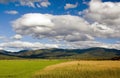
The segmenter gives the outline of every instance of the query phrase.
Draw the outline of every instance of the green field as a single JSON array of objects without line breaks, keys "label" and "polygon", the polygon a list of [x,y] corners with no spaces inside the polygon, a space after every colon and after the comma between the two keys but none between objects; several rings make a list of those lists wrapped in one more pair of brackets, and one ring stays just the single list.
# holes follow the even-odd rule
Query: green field
[{"label": "green field", "polygon": [[120,78],[120,61],[74,61],[70,60],[72,61],[64,60],[0,60],[0,78]]},{"label": "green field", "polygon": [[60,63],[64,61],[62,60],[0,60],[0,78],[31,78],[31,77],[35,72],[44,68],[47,66],[54,64]]}]

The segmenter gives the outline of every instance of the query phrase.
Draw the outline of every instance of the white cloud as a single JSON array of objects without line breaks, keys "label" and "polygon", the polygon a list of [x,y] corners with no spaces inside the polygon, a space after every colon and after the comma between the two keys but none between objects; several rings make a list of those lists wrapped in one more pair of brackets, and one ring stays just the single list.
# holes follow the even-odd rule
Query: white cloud
[{"label": "white cloud", "polygon": [[74,33],[70,35],[67,35],[65,38],[66,41],[72,42],[81,41],[93,40],[95,39],[91,36],[87,34]]},{"label": "white cloud", "polygon": [[116,49],[120,50],[120,43],[111,44],[109,43],[105,43],[94,41],[83,41],[71,42],[67,42],[63,44],[59,43],[61,44],[45,44],[38,42],[31,42],[18,41],[14,41],[10,42],[5,42],[0,44],[0,50],[4,50],[2,49],[6,50],[11,51],[17,51],[26,49],[30,49],[35,50],[39,49],[54,48],[60,48],[62,46],[66,46],[62,48],[68,48],[72,49],[70,48],[76,49],[80,48],[78,49],[83,49],[95,47],[107,48],[112,49]]},{"label": "white cloud", "polygon": [[78,48],[82,49],[96,47],[107,48],[112,49],[116,49],[120,50],[120,46],[119,48],[120,44],[120,43],[111,44],[109,43],[105,43],[94,41],[77,41],[79,42],[66,43],[66,45],[70,48],[74,48],[74,49]]},{"label": "white cloud", "polygon": [[94,37],[107,38],[120,38],[119,32],[120,32],[119,30],[114,30],[116,29],[112,28],[111,27],[104,24],[101,24],[97,22],[91,24],[91,25],[86,21],[82,18],[78,16],[66,15],[55,15],[47,14],[33,13],[29,13],[24,15],[18,19],[12,22],[13,27],[17,34],[26,35],[30,35],[37,38],[47,38],[60,40],[71,41],[75,41],[75,40],[77,41],[94,40]]},{"label": "white cloud", "polygon": [[42,7],[49,7],[47,6],[51,5],[51,3],[47,1],[42,2],[40,3]]},{"label": "white cloud", "polygon": [[111,27],[104,24],[100,24],[97,22],[93,23],[91,26],[93,31],[92,35],[96,36],[95,37],[108,38],[120,38],[119,32],[120,32],[119,30],[116,30],[112,28]]},{"label": "white cloud", "polygon": [[81,41],[90,40],[94,40],[94,37],[107,38],[120,38],[119,32],[120,32],[119,30],[115,30],[115,29],[110,27],[105,24],[101,24],[97,22],[90,24],[82,18],[78,16],[66,15],[55,15],[47,14],[33,13],[29,13],[24,15],[18,19],[12,22],[13,27],[17,34],[24,35],[28,35],[32,36],[36,38],[46,38],[58,40],[71,41]]},{"label": "white cloud", "polygon": [[82,15],[82,13],[84,12],[80,11],[79,10],[78,15]]},{"label": "white cloud", "polygon": [[8,11],[5,11],[6,14],[10,14],[13,15],[18,14],[18,11],[12,10]]},{"label": "white cloud", "polygon": [[0,47],[0,50],[2,50],[4,49]]},{"label": "white cloud", "polygon": [[18,50],[30,49],[34,50],[38,49],[51,48],[57,48],[60,46],[57,44],[44,44],[37,42],[28,42],[18,41],[14,41],[12,42],[8,42],[2,43],[0,44],[0,48],[5,49],[9,49],[7,48],[12,49],[20,49]]},{"label": "white cloud", "polygon": [[68,2],[64,7],[64,9],[68,10],[66,9],[76,8],[78,5],[78,3],[74,4],[70,4]]},{"label": "white cloud", "polygon": [[91,2],[89,4],[89,10],[88,8],[85,12],[85,18],[89,20],[92,20],[93,22],[97,22],[101,24],[104,24],[110,27],[111,28],[117,30],[115,31],[119,31],[120,29],[120,2],[115,3],[111,2],[103,2],[100,0],[91,0]]},{"label": "white cloud", "polygon": [[97,47],[112,48],[119,49],[120,44],[116,43],[115,44],[111,44],[103,43],[95,41],[95,37],[106,38],[120,38],[119,32],[110,26],[106,25],[107,24],[102,24],[98,22],[93,22],[95,23],[90,24],[82,18],[78,16],[66,15],[57,15],[47,14],[33,13],[29,13],[24,15],[12,22],[13,27],[16,33],[22,35],[22,36],[27,35],[29,35],[35,38],[42,39],[42,38],[46,38],[51,40],[60,42],[61,41],[66,43],[64,44],[58,43],[65,46],[68,46],[68,48],[84,48]]},{"label": "white cloud", "polygon": [[11,38],[18,40],[22,39],[22,36],[18,34],[17,34]]},{"label": "white cloud", "polygon": [[[67,45],[74,48],[81,48],[98,47],[111,48],[120,49],[119,47],[120,45],[119,43],[111,44],[103,43],[95,41],[94,40],[95,37],[106,38],[119,38],[120,40],[120,3],[107,2],[103,2],[100,0],[91,0],[89,4],[89,8],[87,9],[83,12],[79,12],[80,15],[84,13],[84,19],[78,16],[68,15],[55,15],[49,14],[33,13],[29,13],[24,15],[12,22],[13,27],[17,35],[18,33],[20,36],[16,35],[13,37],[16,39],[20,39],[21,37],[22,36],[27,35],[31,36],[38,39],[47,38],[51,40],[64,41],[68,44],[62,44],[66,46],[68,46]],[[36,7],[48,7],[50,4],[51,3],[39,0],[32,1],[34,0],[29,0],[27,3],[27,0],[21,0],[20,4],[23,6]],[[10,41],[9,44],[11,44],[16,46],[13,46],[15,48],[33,48],[33,50],[36,46],[29,42],[13,42],[13,44]],[[67,5],[63,8],[68,9],[75,8],[79,5],[77,3],[75,4],[65,4]],[[2,43],[2,48],[3,46],[4,48],[3,44],[7,46],[8,47],[12,47],[12,46],[8,46],[6,43]],[[29,45],[24,47],[22,44],[25,43],[25,45],[29,44]],[[21,45],[20,47],[16,45],[16,43]],[[37,42],[39,45],[39,46],[43,44],[41,44]],[[36,49],[40,48],[41,47],[37,47]],[[39,2],[36,4],[34,3]],[[32,43],[35,44],[37,43]],[[32,45],[33,47],[30,46]]]},{"label": "white cloud", "polygon": [[[113,2],[103,2],[100,0],[91,0],[89,4],[89,8],[83,12],[84,14],[84,18],[90,22],[94,24],[91,25],[95,28],[93,28],[94,30],[94,32],[98,33],[99,38],[100,37],[107,38],[120,38],[120,34],[119,36],[120,30],[120,2],[115,3]],[[97,25],[96,23],[97,21]],[[96,35],[97,37],[97,34]]]},{"label": "white cloud", "polygon": [[20,5],[23,6],[27,6],[35,8],[35,6],[34,2],[40,1],[38,0],[33,1],[35,0],[20,0]]},{"label": "white cloud", "polygon": [[0,36],[0,40],[3,40],[5,37],[4,36]]},{"label": "white cloud", "polygon": [[41,6],[44,7],[48,7],[51,3],[47,0],[0,0],[0,3],[7,3],[12,2],[17,2],[17,4],[15,3],[15,5],[20,6],[26,6],[36,8],[36,7],[40,8],[40,6],[38,3],[43,4]]},{"label": "white cloud", "polygon": [[[47,14],[33,13],[29,13],[24,15],[20,18],[12,22],[13,27],[17,34],[24,35],[30,35],[36,38],[45,38],[61,40],[68,41],[73,41],[78,40],[76,41],[80,40],[78,41],[85,40],[93,40],[94,38],[88,34],[91,32],[91,29],[88,23],[83,19],[77,16],[67,15],[55,15]],[[75,19],[77,20],[74,20]],[[75,39],[76,38],[78,39]]]}]

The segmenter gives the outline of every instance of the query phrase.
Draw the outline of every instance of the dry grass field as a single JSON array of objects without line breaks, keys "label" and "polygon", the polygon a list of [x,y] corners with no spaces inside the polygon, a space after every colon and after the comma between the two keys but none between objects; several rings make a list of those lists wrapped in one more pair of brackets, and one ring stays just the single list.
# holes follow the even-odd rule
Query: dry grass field
[{"label": "dry grass field", "polygon": [[49,66],[44,69],[37,72],[33,75],[33,78],[120,78],[120,61],[73,61],[71,62],[67,62],[63,63],[50,66]]}]

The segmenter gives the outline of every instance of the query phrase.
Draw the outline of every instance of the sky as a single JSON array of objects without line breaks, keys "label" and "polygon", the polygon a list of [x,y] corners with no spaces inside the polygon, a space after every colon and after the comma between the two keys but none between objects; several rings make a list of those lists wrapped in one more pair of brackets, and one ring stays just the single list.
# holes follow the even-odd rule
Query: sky
[{"label": "sky", "polygon": [[34,50],[38,49],[53,48],[61,48],[68,49],[66,48],[73,49],[82,49],[96,47],[109,48],[118,49],[120,50],[120,21],[120,1],[118,0],[0,0],[0,50],[17,51],[27,49]]}]

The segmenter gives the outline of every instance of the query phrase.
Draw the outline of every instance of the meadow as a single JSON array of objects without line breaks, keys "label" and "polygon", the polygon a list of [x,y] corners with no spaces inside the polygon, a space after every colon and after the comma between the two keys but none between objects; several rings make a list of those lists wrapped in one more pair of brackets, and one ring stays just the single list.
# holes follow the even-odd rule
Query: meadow
[{"label": "meadow", "polygon": [[120,61],[83,61],[67,60],[0,60],[0,78],[120,78]]},{"label": "meadow", "polygon": [[73,61],[71,62],[67,62],[55,65],[49,66],[42,70],[38,72],[37,71],[33,77],[34,78],[120,78],[120,61]]},{"label": "meadow", "polygon": [[30,78],[33,76],[31,75],[35,73],[35,72],[44,68],[47,66],[54,64],[60,63],[64,61],[65,60],[0,60],[0,78]]}]

